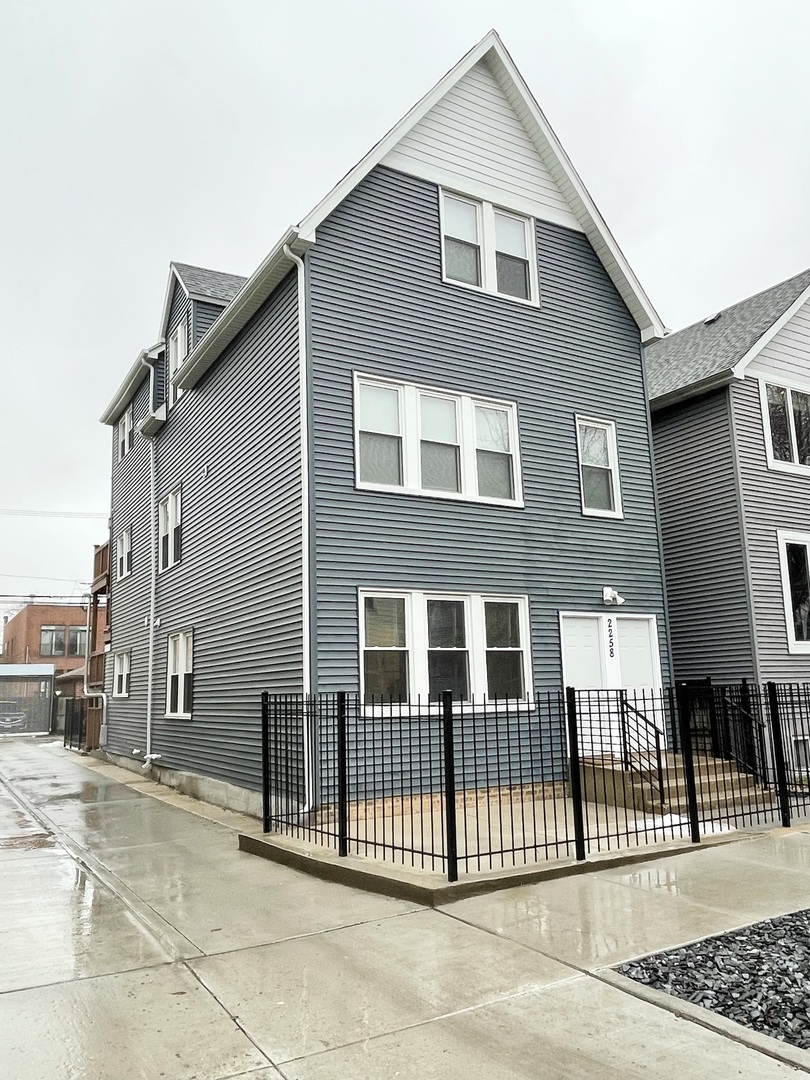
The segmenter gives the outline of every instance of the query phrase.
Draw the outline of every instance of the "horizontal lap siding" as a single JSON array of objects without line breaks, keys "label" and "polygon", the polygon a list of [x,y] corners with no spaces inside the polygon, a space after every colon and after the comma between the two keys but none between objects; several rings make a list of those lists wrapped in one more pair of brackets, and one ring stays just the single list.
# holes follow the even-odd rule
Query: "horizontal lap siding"
[{"label": "horizontal lap siding", "polygon": [[[431,183],[378,167],[318,229],[318,242],[309,254],[313,404],[313,476],[316,520],[317,632],[317,681],[320,690],[355,689],[358,683],[357,587],[369,587],[529,594],[536,688],[557,687],[561,678],[558,610],[602,611],[602,586],[613,585],[628,600],[622,612],[649,612],[659,616],[664,677],[668,676],[663,594],[638,330],[583,235],[538,221],[540,310],[442,283],[437,191]],[[459,392],[506,398],[518,402],[525,510],[404,495],[354,490],[352,391],[353,369],[428,384]],[[593,519],[581,515],[574,412],[617,421],[625,520]]]},{"label": "horizontal lap siding", "polygon": [[[110,596],[111,651],[105,662],[105,690],[109,696],[113,692],[114,652],[131,650],[131,685],[128,699],[109,697],[107,709],[108,749],[130,757],[134,749],[145,750],[148,643],[148,631],[143,622],[149,611],[150,522],[149,499],[149,441],[136,429],[149,410],[149,382],[145,379],[132,402],[134,425],[131,450],[119,463],[117,447],[117,428],[113,427]],[[132,529],[132,573],[119,581],[117,572],[116,538],[126,528]]]},{"label": "horizontal lap siding", "polygon": [[746,516],[746,528],[760,672],[760,679],[782,681],[810,681],[810,656],[789,654],[776,529],[796,530],[810,533],[810,479],[768,469],[763,422],[758,383],[751,378],[731,388]]},{"label": "horizontal lap siding", "polygon": [[200,301],[193,301],[193,340],[189,344],[189,348],[193,348],[210,328],[224,310],[224,306]]},{"label": "horizontal lap siding", "polygon": [[755,676],[743,542],[728,391],[724,389],[661,412],[653,416],[654,447],[664,551],[674,672],[677,679],[709,678],[730,682]]}]

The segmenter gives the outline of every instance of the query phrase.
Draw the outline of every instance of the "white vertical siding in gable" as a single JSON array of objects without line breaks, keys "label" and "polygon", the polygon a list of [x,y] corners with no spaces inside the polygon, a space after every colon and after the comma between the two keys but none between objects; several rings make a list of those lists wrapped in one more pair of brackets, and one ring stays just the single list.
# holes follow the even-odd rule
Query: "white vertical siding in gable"
[{"label": "white vertical siding in gable", "polygon": [[755,360],[748,368],[747,375],[759,375],[776,380],[795,378],[810,380],[810,301],[807,301],[762,350]]},{"label": "white vertical siding in gable", "polygon": [[435,182],[456,183],[460,190],[482,195],[489,189],[513,197],[510,203],[514,208],[581,231],[580,226],[559,187],[528,136],[522,123],[490,69],[482,60],[450,90],[383,160],[384,165]]}]

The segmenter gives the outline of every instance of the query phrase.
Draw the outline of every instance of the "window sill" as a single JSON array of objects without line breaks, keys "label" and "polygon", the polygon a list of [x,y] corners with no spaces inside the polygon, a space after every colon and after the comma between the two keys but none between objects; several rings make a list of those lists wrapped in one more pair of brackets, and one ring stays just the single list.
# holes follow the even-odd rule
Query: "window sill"
[{"label": "window sill", "polygon": [[810,466],[801,465],[793,462],[784,462],[769,458],[768,461],[768,467],[769,471],[780,472],[797,476],[801,476],[810,479]]},{"label": "window sill", "polygon": [[[474,702],[452,702],[452,710],[454,717],[480,717],[488,714],[501,715],[512,713],[530,713],[536,711],[536,704],[534,700],[515,700],[493,699],[490,704],[479,699]],[[360,702],[359,713],[360,717],[394,719],[412,717],[417,715],[441,718],[443,710],[441,703],[433,702],[422,705],[411,702],[389,705],[367,705]]]},{"label": "window sill", "polygon": [[606,519],[620,520],[624,519],[624,512],[608,511],[604,511],[593,509],[589,509],[582,507],[582,515],[586,517],[590,517]]},{"label": "window sill", "polygon": [[192,713],[165,713],[162,718],[165,720],[192,720]]},{"label": "window sill", "polygon": [[526,506],[523,500],[509,500],[467,495],[460,493],[446,492],[367,483],[356,481],[355,489],[359,491],[371,491],[382,493],[420,497],[447,501],[504,507],[505,508],[522,509]]},{"label": "window sill", "polygon": [[115,700],[125,700],[129,698],[130,694],[118,694],[114,693],[110,696]]},{"label": "window sill", "polygon": [[491,291],[482,287],[448,278],[443,275],[442,280],[443,283],[452,287],[456,287],[466,291],[521,305],[525,307],[532,308],[536,310],[540,308],[540,300],[532,298],[526,299],[495,291]]},{"label": "window sill", "polygon": [[159,567],[158,574],[165,574],[173,568],[182,564],[182,559],[175,562],[171,563],[164,567]]},{"label": "window sill", "polygon": [[788,643],[788,653],[792,655],[801,655],[810,656],[810,642],[800,642],[789,640]]}]

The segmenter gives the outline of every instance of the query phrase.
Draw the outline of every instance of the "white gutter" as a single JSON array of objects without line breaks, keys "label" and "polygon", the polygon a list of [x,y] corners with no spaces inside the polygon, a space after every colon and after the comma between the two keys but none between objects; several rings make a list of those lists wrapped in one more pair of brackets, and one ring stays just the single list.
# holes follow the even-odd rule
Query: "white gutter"
[{"label": "white gutter", "polygon": [[[310,583],[309,579],[310,565],[309,551],[310,533],[309,509],[310,499],[308,447],[308,360],[306,324],[306,279],[304,262],[286,243],[283,247],[283,254],[297,266],[298,339],[299,361],[299,445],[301,465],[301,503],[302,597],[302,688],[305,696],[311,694],[311,656]],[[309,729],[304,729],[303,750],[305,789],[305,803],[302,809],[303,814],[314,809],[315,791],[311,740]],[[309,710],[305,710],[303,715],[308,716]]]}]

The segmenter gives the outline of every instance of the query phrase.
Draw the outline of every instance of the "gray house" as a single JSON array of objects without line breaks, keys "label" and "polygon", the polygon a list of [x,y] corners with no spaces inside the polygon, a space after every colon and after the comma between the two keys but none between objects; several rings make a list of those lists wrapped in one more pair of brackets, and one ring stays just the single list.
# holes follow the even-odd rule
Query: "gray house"
[{"label": "gray house", "polygon": [[678,679],[810,681],[810,344],[810,270],[798,275],[666,338],[646,350],[675,674]]},{"label": "gray house", "polygon": [[661,322],[497,35],[490,33],[413,108],[300,224],[288,230],[248,280],[173,263],[158,343],[139,355],[102,418],[113,429],[111,659],[108,664],[106,750],[251,788],[259,784],[259,693],[358,690],[369,700],[431,698],[449,687],[458,699],[521,698],[565,682],[594,687],[657,686],[671,677],[642,345],[663,335]]}]

